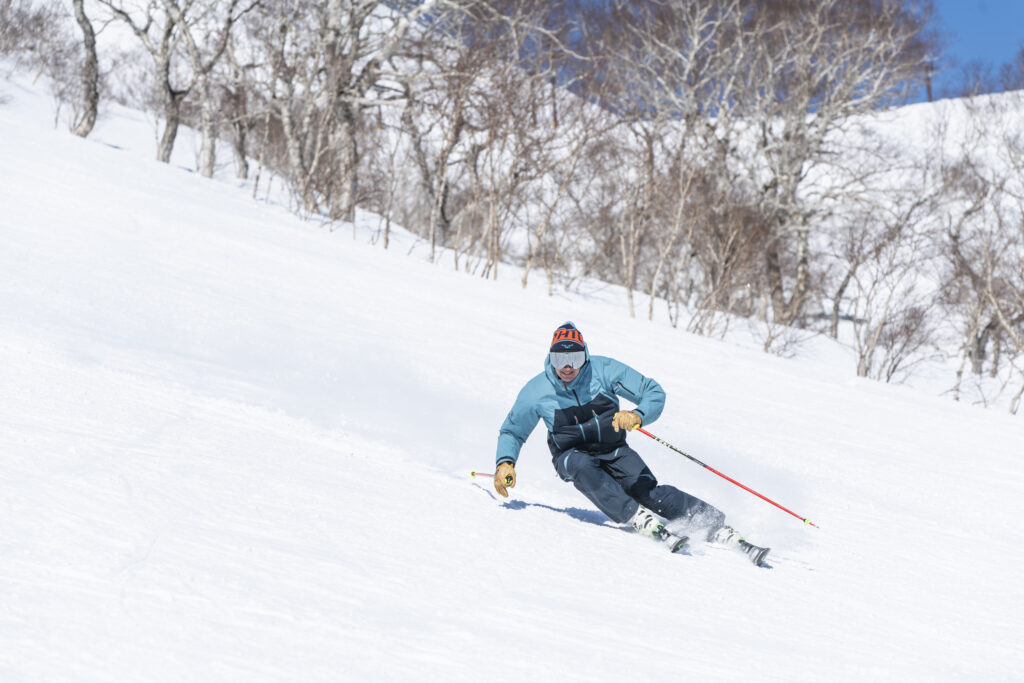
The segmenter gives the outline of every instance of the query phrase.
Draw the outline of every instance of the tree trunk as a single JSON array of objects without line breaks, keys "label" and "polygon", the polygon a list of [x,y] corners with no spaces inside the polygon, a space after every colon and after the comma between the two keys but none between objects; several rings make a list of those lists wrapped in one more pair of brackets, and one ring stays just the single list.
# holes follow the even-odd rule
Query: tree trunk
[{"label": "tree trunk", "polygon": [[993,332],[997,329],[999,323],[995,320],[991,320],[972,338],[969,354],[971,365],[972,373],[979,376],[983,373],[985,360],[986,360],[988,344]]},{"label": "tree trunk", "polygon": [[786,311],[784,324],[790,325],[799,318],[809,290],[810,282],[809,249],[809,230],[805,227],[801,227],[797,232],[797,263],[795,283]]},{"label": "tree trunk", "polygon": [[165,104],[164,108],[165,120],[165,127],[158,146],[157,160],[169,164],[181,118],[180,109],[184,94],[170,91],[165,94]]},{"label": "tree trunk", "polygon": [[247,158],[248,132],[248,122],[241,115],[231,121],[232,138],[237,164],[236,177],[241,180],[247,179],[249,175],[249,163]]},{"label": "tree trunk", "polygon": [[83,44],[85,55],[83,78],[83,88],[84,96],[82,117],[72,131],[74,135],[85,138],[90,134],[95,125],[98,113],[99,91],[99,72],[95,32],[84,11],[84,0],[73,0],[75,17],[83,33]]},{"label": "tree trunk", "polygon": [[850,266],[838,288],[833,298],[829,331],[829,335],[834,339],[838,339],[838,332],[839,318],[842,299],[849,285],[856,270],[859,266],[859,262],[855,262]]},{"label": "tree trunk", "polygon": [[342,100],[337,103],[339,128],[338,135],[337,183],[332,201],[331,219],[354,222],[358,187],[357,183],[359,154],[357,136],[355,106]]},{"label": "tree trunk", "polygon": [[[777,246],[772,245],[765,254],[764,268],[767,288],[772,310],[775,316],[780,316],[785,309],[785,304],[779,251]],[[763,309],[762,319],[767,321],[767,310]],[[774,322],[782,322],[776,318]]]},{"label": "tree trunk", "polygon": [[202,176],[209,178],[213,176],[216,158],[216,104],[213,100],[209,76],[203,73],[198,80],[199,92],[202,99],[200,116],[201,144],[199,159],[199,171]]}]

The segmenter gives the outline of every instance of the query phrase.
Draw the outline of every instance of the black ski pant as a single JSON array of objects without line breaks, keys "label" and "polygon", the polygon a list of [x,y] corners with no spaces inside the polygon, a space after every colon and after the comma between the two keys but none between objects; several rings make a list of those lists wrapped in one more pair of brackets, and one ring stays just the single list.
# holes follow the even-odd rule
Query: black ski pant
[{"label": "black ski pant", "polygon": [[658,485],[656,478],[637,452],[627,446],[622,446],[611,452],[604,454],[592,454],[572,448],[552,458],[555,470],[564,481],[570,482],[599,509],[616,523],[626,523],[641,505],[670,521],[685,521],[687,527],[716,529],[724,524],[725,515],[713,506],[670,485]]}]

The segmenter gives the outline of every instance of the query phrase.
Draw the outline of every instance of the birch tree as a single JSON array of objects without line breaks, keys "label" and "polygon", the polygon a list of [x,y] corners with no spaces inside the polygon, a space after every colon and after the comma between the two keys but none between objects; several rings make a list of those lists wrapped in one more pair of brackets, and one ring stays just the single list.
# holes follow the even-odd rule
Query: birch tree
[{"label": "birch tree", "polygon": [[233,27],[240,18],[254,7],[256,0],[213,0],[206,4],[191,0],[162,0],[163,7],[180,37],[191,72],[191,83],[198,95],[199,100],[201,144],[198,167],[201,176],[212,177],[216,158],[217,125],[219,118],[219,99],[215,96],[212,72],[226,50]]},{"label": "birch tree", "polygon": [[330,0],[323,4],[296,0],[289,3],[262,5],[246,25],[266,66],[257,86],[283,131],[290,180],[306,212],[325,212],[331,220],[352,220],[359,195],[360,140],[364,127],[373,124],[366,115],[381,106],[380,88],[387,62],[399,52],[411,35],[443,23],[444,13],[458,10],[465,4],[446,0],[388,5],[372,0]]},{"label": "birch tree", "polygon": [[762,3],[749,12],[730,55],[740,77],[718,102],[722,109],[737,107],[753,122],[750,153],[738,157],[759,209],[772,233],[764,259],[764,281],[774,320],[785,325],[797,321],[811,293],[814,263],[810,237],[818,219],[827,209],[820,194],[806,182],[810,175],[842,155],[835,142],[861,116],[888,102],[897,100],[922,72],[929,55],[923,31],[928,19],[927,13],[911,11],[902,1],[856,2],[817,0],[808,2]]},{"label": "birch tree", "polygon": [[959,399],[967,365],[984,402],[994,401],[1010,386],[1016,384],[1009,408],[1018,411],[1024,387],[1024,267],[1024,146],[1024,132],[1019,119],[1020,96],[1015,94],[1006,98],[965,102],[971,124],[961,143],[959,154],[946,165],[947,191],[944,220],[945,225],[943,246],[947,262],[942,301],[945,313],[959,328],[963,356],[953,395]]},{"label": "birch tree", "polygon": [[76,21],[83,34],[83,51],[84,61],[82,73],[82,112],[78,120],[73,127],[72,133],[81,137],[87,137],[91,132],[97,120],[99,101],[99,66],[96,42],[96,35],[91,22],[86,15],[84,7],[84,0],[73,0],[73,8]]},{"label": "birch tree", "polygon": [[152,60],[154,69],[154,83],[162,109],[164,128],[157,145],[156,159],[167,164],[170,160],[179,128],[182,123],[182,104],[195,85],[196,74],[184,75],[178,64],[181,59],[179,49],[181,37],[166,5],[160,0],[146,0],[141,3],[133,3],[126,0],[96,0],[99,4],[106,7],[116,19],[124,23],[138,39]]}]

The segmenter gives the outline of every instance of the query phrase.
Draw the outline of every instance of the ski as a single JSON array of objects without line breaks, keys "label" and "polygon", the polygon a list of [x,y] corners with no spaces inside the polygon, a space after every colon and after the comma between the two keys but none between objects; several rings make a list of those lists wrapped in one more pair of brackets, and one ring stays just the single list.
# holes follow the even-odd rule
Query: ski
[{"label": "ski", "polygon": [[667,544],[672,553],[688,552],[688,544],[689,538],[686,536],[681,536],[671,533],[664,525],[659,524],[652,533],[652,538]]},{"label": "ski", "polygon": [[670,549],[672,553],[684,553],[688,552],[688,546],[689,538],[685,536],[671,536],[668,541]]},{"label": "ski", "polygon": [[765,559],[770,551],[770,548],[756,546],[745,540],[736,530],[729,526],[723,525],[708,533],[707,540],[714,545],[734,549],[743,553],[756,567],[764,566]]},{"label": "ski", "polygon": [[771,549],[766,547],[760,547],[752,544],[744,540],[739,540],[738,545],[739,549],[743,552],[754,565],[760,567],[765,566],[765,560]]}]

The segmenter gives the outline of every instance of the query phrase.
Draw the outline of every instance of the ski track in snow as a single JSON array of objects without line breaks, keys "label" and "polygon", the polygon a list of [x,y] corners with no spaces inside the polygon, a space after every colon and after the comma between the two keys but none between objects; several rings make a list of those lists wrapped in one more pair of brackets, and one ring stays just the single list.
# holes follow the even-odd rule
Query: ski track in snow
[{"label": "ski track in snow", "polygon": [[[363,215],[357,233],[319,229],[225,181],[209,181],[152,160],[140,122],[111,116],[89,141],[49,128],[48,100],[15,78],[0,85],[0,407],[0,680],[405,680],[584,681],[607,680],[1020,680],[1023,641],[1021,420],[912,390],[848,378],[848,365],[780,360],[741,346],[690,336],[663,323],[632,320],[608,291],[547,297],[541,284],[522,289],[516,276],[486,282],[406,254],[413,240],[399,231],[390,251],[365,244],[377,223]],[[696,543],[690,555],[675,555],[610,523],[552,471],[541,428],[534,432],[517,466],[519,484],[507,502],[468,472],[492,468],[496,431],[522,384],[540,369],[550,330],[568,318],[579,324],[595,353],[615,356],[659,380],[669,393],[667,410],[650,431],[821,525],[815,530],[639,435],[630,438],[659,477],[715,504],[755,543],[773,546],[768,569],[756,569],[738,555]]]}]

